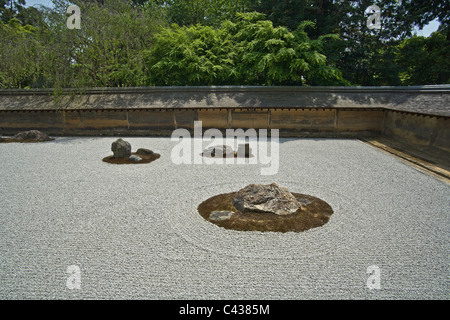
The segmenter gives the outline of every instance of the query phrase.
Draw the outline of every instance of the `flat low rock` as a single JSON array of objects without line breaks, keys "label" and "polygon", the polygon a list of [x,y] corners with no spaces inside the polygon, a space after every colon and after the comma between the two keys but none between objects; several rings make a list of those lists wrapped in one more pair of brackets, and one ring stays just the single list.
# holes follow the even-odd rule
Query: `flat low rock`
[{"label": "flat low rock", "polygon": [[209,147],[203,151],[202,155],[205,156],[210,157],[223,158],[234,157],[234,151],[231,146],[225,145],[220,145],[216,146],[213,146]]},{"label": "flat low rock", "polygon": [[136,154],[141,155],[151,155],[155,153],[152,150],[144,148],[139,148],[136,152]]},{"label": "flat low rock", "polygon": [[210,220],[215,221],[220,221],[229,220],[234,213],[233,211],[212,211],[210,214]]},{"label": "flat low rock", "polygon": [[142,161],[142,158],[136,155],[131,155],[129,158],[130,160],[134,162],[138,162]]},{"label": "flat low rock", "polygon": [[284,215],[293,214],[303,206],[286,188],[280,188],[277,184],[273,183],[269,185],[251,184],[238,191],[233,199],[233,204],[237,210],[244,212],[248,211],[266,213],[273,213],[279,215]]},{"label": "flat low rock", "polygon": [[45,133],[42,132],[38,130],[28,130],[30,131],[21,132],[14,135],[13,139],[19,141],[23,140],[30,141],[46,141],[50,140],[49,136]]},{"label": "flat low rock", "polygon": [[312,203],[311,201],[305,198],[301,197],[298,197],[296,198],[298,202],[299,202],[303,205],[306,206]]}]

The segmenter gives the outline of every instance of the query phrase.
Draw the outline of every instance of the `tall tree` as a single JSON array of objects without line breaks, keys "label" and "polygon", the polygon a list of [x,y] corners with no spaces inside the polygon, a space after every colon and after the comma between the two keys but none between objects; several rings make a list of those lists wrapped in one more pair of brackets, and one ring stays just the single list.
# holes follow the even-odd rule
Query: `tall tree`
[{"label": "tall tree", "polygon": [[17,13],[21,11],[24,7],[25,3],[25,0],[0,0],[0,20],[6,23],[7,22],[11,19],[15,17]]},{"label": "tall tree", "polygon": [[443,84],[450,83],[450,57],[448,53],[450,50],[450,42],[446,39],[446,35],[440,32],[434,32],[430,37],[414,36],[401,42],[398,46],[397,61],[400,68],[400,77],[403,85],[408,85]]},{"label": "tall tree", "polygon": [[0,88],[22,88],[32,86],[36,73],[37,65],[36,67],[35,58],[40,52],[40,44],[36,37],[36,28],[29,25],[22,26],[18,19],[12,18],[6,24],[0,21]]},{"label": "tall tree", "polygon": [[316,38],[321,35],[333,33],[339,24],[343,14],[342,10],[341,1],[325,0],[251,0],[251,9],[258,12],[265,14],[269,20],[273,22],[275,26],[282,26],[286,27],[290,30],[295,30],[304,20],[313,21],[317,28],[310,30],[310,35]]},{"label": "tall tree", "polygon": [[223,21],[233,19],[238,12],[245,12],[249,10],[249,6],[250,0],[179,0],[169,0],[165,1],[154,1],[165,9],[169,22],[177,24],[181,26],[189,26],[199,24],[210,26],[219,27]]},{"label": "tall tree", "polygon": [[271,21],[264,19],[264,15],[259,13],[238,14],[237,22],[225,21],[220,29],[202,26],[180,27],[176,26],[172,29],[167,29],[157,36],[157,40],[153,49],[149,54],[150,81],[158,85],[194,85],[209,84],[272,85],[311,85],[344,84],[340,72],[327,64],[326,58],[322,53],[322,43],[323,37],[312,41],[304,30],[308,26],[312,27],[312,23],[305,23],[292,32],[285,27],[274,27]]},{"label": "tall tree", "polygon": [[198,25],[189,27],[174,25],[173,27],[162,30],[156,37],[156,42],[152,49],[147,52],[148,76],[147,84],[164,85],[175,85],[179,86],[190,85],[217,85],[232,84],[237,80],[234,62],[235,54],[235,49],[231,40],[231,36],[225,30],[221,29],[216,30],[211,27]]},{"label": "tall tree", "polygon": [[[437,18],[442,24],[441,28],[447,27],[447,39],[450,39],[448,25],[450,10],[448,1],[432,0],[421,1],[409,0],[343,0],[339,1],[325,0],[252,0],[252,8],[266,14],[269,19],[273,21],[275,26],[285,26],[292,30],[296,28],[304,19],[316,23],[316,29],[306,29],[310,37],[315,38],[328,33],[335,33],[340,36],[340,40],[331,39],[324,43],[324,48],[328,61],[341,69],[344,73],[344,77],[357,85],[377,85],[389,82],[394,84],[399,82],[398,77],[393,76],[392,71],[396,70],[393,50],[388,48],[393,48],[403,39],[410,37],[415,26],[422,27],[432,20]],[[370,13],[365,10],[374,3],[381,8],[381,29],[368,29],[366,23]]]},{"label": "tall tree", "polygon": [[[72,87],[121,86],[138,86],[143,85],[145,66],[143,62],[142,52],[151,47],[154,35],[164,22],[157,8],[133,8],[128,2],[121,0],[105,0],[103,5],[89,1],[79,0],[54,0],[54,8],[40,9],[44,16],[45,25],[35,30],[31,34],[25,32],[28,27],[19,28],[20,24],[18,20],[13,20],[8,24],[0,25],[2,33],[0,40],[0,54],[2,61],[0,65],[0,87],[50,87],[57,88]],[[81,30],[69,30],[66,25],[66,10],[70,3],[79,4],[82,14]],[[9,26],[13,21],[15,26]]]},{"label": "tall tree", "polygon": [[450,21],[450,1],[434,0],[421,0],[423,1],[406,0],[402,1],[402,2],[406,9],[408,14],[413,17],[414,24],[419,27],[422,28],[431,21],[437,19],[443,24],[448,24]]},{"label": "tall tree", "polygon": [[405,6],[408,11],[408,14],[414,17],[414,23],[417,27],[422,28],[428,23],[433,20],[437,20],[440,22],[440,26],[439,30],[446,34],[447,41],[450,41],[450,1],[432,0],[426,0],[420,1],[406,0]]},{"label": "tall tree", "polygon": [[[423,12],[435,12],[436,8],[431,7],[433,1],[425,1],[419,13],[412,4],[415,1],[371,0],[361,1],[344,1],[342,5],[347,13],[340,24],[339,33],[344,42],[345,46],[340,59],[336,61],[336,65],[343,71],[344,77],[356,85],[382,85],[388,83],[394,85],[399,83],[398,73],[392,73],[399,68],[395,64],[393,48],[398,45],[401,40],[411,37],[414,26],[423,25],[436,17],[437,13],[429,15],[422,15]],[[366,24],[370,12],[366,11],[367,6],[377,4],[381,10],[381,29],[369,29]]]}]

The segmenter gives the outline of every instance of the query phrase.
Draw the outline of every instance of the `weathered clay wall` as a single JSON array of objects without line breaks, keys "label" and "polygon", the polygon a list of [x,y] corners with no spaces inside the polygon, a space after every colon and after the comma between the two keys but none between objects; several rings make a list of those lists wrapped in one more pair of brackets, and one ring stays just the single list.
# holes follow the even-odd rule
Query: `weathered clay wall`
[{"label": "weathered clay wall", "polygon": [[10,111],[39,110],[121,110],[150,109],[154,110],[171,109],[234,110],[249,109],[359,109],[363,108],[376,109],[386,109],[444,116],[450,116],[450,84],[440,86],[392,87],[250,87],[246,86],[196,87],[158,87],[136,88],[100,88],[88,89],[81,92],[74,90],[68,90],[63,94],[57,95],[51,90],[32,89],[26,90],[0,90],[0,110]]},{"label": "weathered clay wall", "polygon": [[298,110],[279,109],[269,110],[130,110],[119,110],[35,111],[30,112],[18,111],[0,111],[0,133],[7,135],[26,130],[37,129],[44,131],[51,135],[169,135],[174,130],[178,128],[194,129],[194,121],[201,121],[204,129],[212,128],[225,129],[229,128],[236,129],[240,128],[245,129],[251,128],[260,129],[280,129],[280,136],[309,136],[313,137],[342,136],[363,136],[381,133],[384,110],[338,110],[328,109]]},{"label": "weathered clay wall", "polygon": [[0,90],[0,134],[7,135],[30,129],[40,129],[52,135],[170,135],[173,130],[179,128],[193,129],[194,121],[201,121],[204,129],[213,128],[224,129],[231,128],[280,129],[280,136],[314,137],[359,137],[382,134],[397,139],[401,139],[417,145],[431,145],[444,150],[449,150],[450,86],[426,86],[422,87],[376,87],[372,88],[338,87],[192,87],[114,88],[88,89],[82,94],[72,91],[58,97],[53,96],[52,90]]},{"label": "weathered clay wall", "polygon": [[386,111],[382,134],[386,136],[402,141],[412,145],[437,148],[450,153],[450,117],[444,117],[421,115],[410,113],[394,111]]}]

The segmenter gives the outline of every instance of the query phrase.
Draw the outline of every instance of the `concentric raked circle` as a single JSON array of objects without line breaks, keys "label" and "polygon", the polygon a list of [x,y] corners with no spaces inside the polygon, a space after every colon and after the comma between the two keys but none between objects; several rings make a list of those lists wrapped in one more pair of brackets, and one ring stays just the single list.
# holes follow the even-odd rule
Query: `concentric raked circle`
[{"label": "concentric raked circle", "polygon": [[[167,221],[177,234],[192,245],[202,249],[222,255],[256,258],[288,259],[301,257],[305,258],[322,255],[336,251],[341,247],[345,247],[348,240],[354,232],[354,222],[369,217],[356,201],[327,188],[310,184],[302,184],[291,181],[275,181],[281,187],[286,187],[292,192],[312,195],[324,200],[332,207],[334,212],[328,223],[321,227],[308,230],[300,233],[292,232],[281,233],[273,232],[245,231],[228,230],[212,224],[201,217],[197,210],[198,204],[216,194],[232,192],[246,186],[239,182],[228,182],[214,183],[183,191],[178,194],[178,202],[183,204],[183,208],[179,207],[170,215],[166,215]],[[270,183],[274,181],[258,181],[258,183]]]}]

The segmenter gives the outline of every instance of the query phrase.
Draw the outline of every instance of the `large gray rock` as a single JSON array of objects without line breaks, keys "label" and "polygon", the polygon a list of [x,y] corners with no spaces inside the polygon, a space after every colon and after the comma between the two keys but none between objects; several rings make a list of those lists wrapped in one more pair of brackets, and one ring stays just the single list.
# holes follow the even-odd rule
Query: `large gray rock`
[{"label": "large gray rock", "polygon": [[116,158],[122,158],[129,157],[131,154],[131,144],[128,142],[123,140],[123,139],[119,139],[112,143],[111,150],[113,151],[115,159]]},{"label": "large gray rock", "polygon": [[286,215],[294,213],[303,206],[286,188],[281,188],[274,183],[269,185],[252,184],[245,187],[237,192],[233,200],[233,204],[237,210],[243,212],[250,211],[266,213],[273,213],[279,215]]},{"label": "large gray rock", "polygon": [[32,130],[28,131],[22,132],[16,134],[13,138],[15,140],[20,140],[39,141],[46,141],[50,140],[49,136],[46,134],[38,130]]}]

